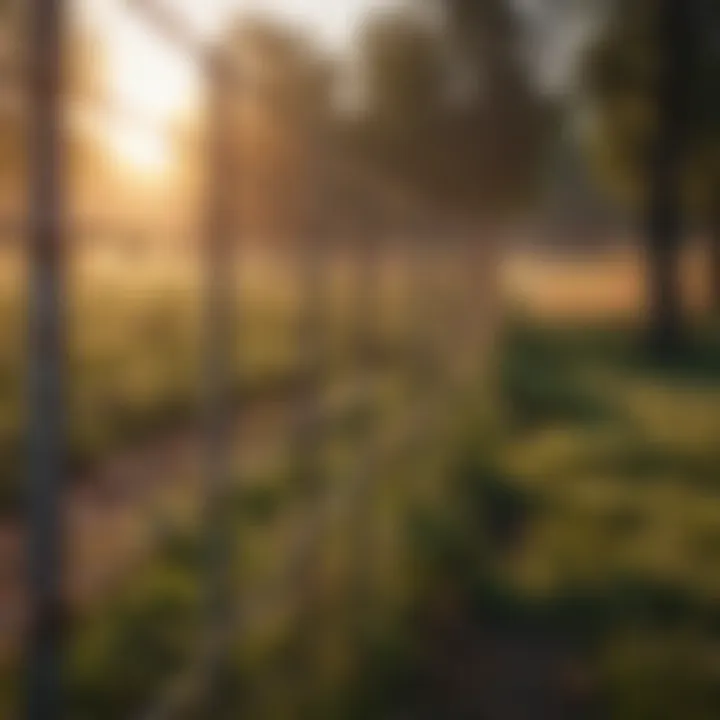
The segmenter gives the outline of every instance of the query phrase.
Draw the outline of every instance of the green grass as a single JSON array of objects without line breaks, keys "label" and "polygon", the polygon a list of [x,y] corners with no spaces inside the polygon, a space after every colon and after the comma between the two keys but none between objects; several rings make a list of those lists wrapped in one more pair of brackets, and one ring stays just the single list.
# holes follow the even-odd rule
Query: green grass
[{"label": "green grass", "polygon": [[[439,512],[428,513],[417,537],[423,548],[422,590],[428,608],[450,607],[471,634],[481,628],[546,644],[573,647],[584,676],[591,678],[591,705],[603,717],[654,720],[658,718],[710,718],[720,716],[720,476],[720,378],[713,371],[720,363],[720,351],[712,336],[700,333],[687,353],[670,364],[656,365],[639,348],[633,327],[576,328],[524,323],[509,326],[503,348],[500,402],[497,412],[485,412],[483,421],[472,420],[461,437],[450,479],[452,488]],[[414,663],[434,648],[421,627],[411,655]],[[413,688],[431,685],[421,661]]]},{"label": "green grass", "polygon": [[[377,458],[378,465],[368,466],[365,480],[371,482],[361,509],[346,488],[357,476],[358,458],[367,454],[371,437],[377,442],[394,424],[408,422],[406,399],[397,387],[380,386],[376,422],[340,424],[328,429],[322,454],[318,457],[324,480],[323,484],[301,489],[297,469],[289,456],[274,469],[243,476],[243,486],[234,488],[223,509],[231,526],[234,586],[233,609],[241,612],[245,602],[255,608],[238,630],[230,668],[233,700],[247,716],[259,718],[286,717],[302,696],[331,715],[349,702],[344,693],[357,651],[357,591],[361,588],[369,614],[369,627],[386,626],[408,589],[407,557],[410,552],[400,519],[423,493],[423,483],[436,482],[440,474],[433,466],[431,447],[443,441],[437,437],[409,467],[407,452]],[[190,517],[167,515],[157,529],[162,535],[155,550],[108,599],[85,608],[71,622],[66,669],[69,718],[129,718],[156,700],[165,687],[198,658],[198,639],[202,621],[203,547],[197,507]],[[326,519],[327,525],[313,542],[312,598],[303,597],[302,582],[290,582],[289,570],[297,553],[294,531],[320,506],[322,494],[337,491],[343,499],[341,511]],[[0,679],[0,715],[12,717],[18,700],[11,667]],[[313,628],[309,643],[298,630]],[[272,600],[265,593],[274,588]]]},{"label": "green grass", "polygon": [[[712,328],[699,328],[686,354],[659,365],[639,349],[637,328],[630,323],[578,328],[515,320],[507,326],[501,348],[497,389],[466,394],[452,434],[418,448],[414,464],[383,469],[371,530],[375,539],[373,593],[380,608],[364,643],[364,663],[347,665],[347,648],[335,642],[352,619],[353,557],[344,520],[332,523],[323,550],[322,647],[326,717],[369,718],[406,710],[427,697],[437,640],[430,631],[439,616],[457,615],[469,632],[484,627],[572,646],[591,685],[592,699],[599,716],[633,720],[720,718],[720,344]],[[93,273],[77,285],[71,311],[70,387],[72,452],[75,466],[96,462],[140,438],[160,432],[196,411],[199,333],[197,280],[184,269],[156,269],[128,284],[128,273]],[[67,673],[75,717],[123,717],[145,704],[192,653],[198,614],[197,537],[169,536],[167,550],[108,605],[79,618]],[[246,289],[236,382],[243,391],[292,387],[299,373],[294,348],[297,332],[292,299],[272,283]],[[271,576],[288,552],[288,531],[306,499],[277,479],[249,487],[229,508],[243,532],[239,565],[246,590]],[[0,505],[15,506],[22,454],[22,301],[19,287],[6,282],[0,292],[0,315],[8,341],[0,346]],[[248,640],[238,652],[239,683],[252,677],[258,688],[256,718],[284,717],[278,691],[287,653],[288,619],[281,614],[274,627]],[[353,313],[334,304],[334,360],[348,364]],[[407,351],[398,320],[383,333],[378,356],[386,362]],[[354,459],[351,441],[332,455],[334,477]],[[368,429],[362,412],[335,431],[352,435]],[[443,458],[426,462],[430,447]],[[291,681],[287,703],[298,688]]]},{"label": "green grass", "polygon": [[[202,290],[198,271],[191,258],[166,258],[136,267],[94,251],[74,262],[68,280],[69,296],[66,311],[67,347],[66,389],[70,467],[74,475],[135,444],[147,441],[197,417],[202,403]],[[303,319],[297,284],[287,269],[262,267],[249,267],[238,287],[237,334],[230,346],[235,357],[231,391],[239,398],[263,394],[275,397],[287,394],[306,380],[302,360],[309,338],[301,332]],[[26,302],[22,266],[17,257],[3,257],[0,262],[0,388],[0,514],[15,512],[22,497],[26,460],[27,421]],[[354,302],[352,279],[330,278],[326,298],[316,319],[326,375],[349,377],[356,372],[359,318]],[[391,367],[409,356],[409,316],[397,289],[385,288],[370,340],[373,364]]]},{"label": "green grass", "polygon": [[[364,719],[405,712],[408,717],[451,716],[452,708],[437,687],[437,658],[449,651],[440,641],[449,618],[468,636],[490,627],[496,636],[571,649],[593,711],[603,717],[635,720],[715,718],[720,714],[720,462],[716,438],[720,423],[720,384],[712,375],[712,341],[698,337],[702,362],[690,354],[671,367],[654,365],[637,348],[633,328],[572,329],[524,325],[509,327],[503,351],[501,392],[466,392],[451,429],[433,439],[435,460],[429,464],[428,443],[410,464],[386,465],[376,481],[369,527],[375,550],[367,552],[371,570],[372,621],[358,638],[357,562],[348,515],[331,522],[321,547],[320,583],[322,602],[314,607],[313,677],[288,671],[297,609],[290,597],[269,627],[244,637],[238,648],[233,683],[247,716],[260,719],[287,716],[301,694],[311,691],[315,717]],[[152,567],[111,606],[80,622],[72,663],[71,695],[79,717],[92,717],[98,708],[133,709],[142,705],[187,657],[197,618],[196,551],[184,541],[173,545],[161,566]],[[242,537],[238,568],[245,592],[271,577],[288,553],[287,533],[307,498],[292,491],[293,481],[283,475],[248,487],[230,507]],[[334,478],[353,461],[352,436],[368,427],[350,425],[337,431],[348,434],[348,449],[339,444],[328,456]],[[138,652],[148,661],[134,664]]]}]

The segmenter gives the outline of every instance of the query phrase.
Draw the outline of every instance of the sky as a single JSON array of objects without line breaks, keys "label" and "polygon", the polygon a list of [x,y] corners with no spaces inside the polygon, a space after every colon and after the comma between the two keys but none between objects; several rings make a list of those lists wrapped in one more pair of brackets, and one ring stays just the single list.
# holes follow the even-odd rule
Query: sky
[{"label": "sky", "polygon": [[[124,122],[110,123],[106,129],[110,143],[120,158],[147,170],[162,170],[169,160],[169,151],[162,136],[162,125],[178,114],[191,111],[198,106],[200,87],[197,69],[191,58],[169,45],[152,29],[140,10],[131,8],[132,0],[79,0],[79,16],[101,37],[106,56],[106,79],[110,96],[120,107],[132,109],[133,115],[147,120],[156,130],[129,126]],[[297,25],[315,36],[318,41],[332,50],[341,50],[346,47],[368,11],[384,8],[399,0],[161,0],[177,11],[199,35],[210,40],[239,12],[248,11],[271,14]]]},{"label": "sky", "polygon": [[[132,115],[146,120],[155,130],[128,126],[126,121],[111,123],[105,128],[109,141],[119,158],[141,169],[163,171],[172,158],[161,127],[178,115],[192,111],[200,106],[201,85],[195,63],[179,49],[169,46],[151,26],[141,10],[130,6],[143,0],[75,0],[79,5],[80,17],[89,23],[102,40],[106,56],[106,79],[109,93],[118,106],[132,110]],[[243,11],[270,14],[297,25],[313,35],[318,42],[332,50],[341,50],[348,46],[361,24],[364,14],[402,3],[404,0],[145,0],[165,4],[176,10],[200,36],[210,41],[229,21]],[[537,47],[531,50],[540,80],[556,91],[566,83],[565,71],[571,65],[569,61],[584,34],[582,22],[587,13],[567,13],[567,0],[514,0],[533,26]],[[582,5],[578,0],[570,0],[570,8]]]},{"label": "sky", "polygon": [[536,76],[545,89],[554,94],[568,92],[575,81],[573,75],[576,57],[582,50],[600,20],[604,0],[515,0],[517,7],[521,10],[530,26],[534,40],[533,47],[529,49],[534,55]]},{"label": "sky", "polygon": [[[193,65],[177,50],[167,46],[149,26],[141,11],[130,9],[128,0],[80,0],[82,13],[101,34],[108,53],[110,79],[120,94],[148,106],[151,113],[169,102],[174,104],[182,101],[183,90],[189,91],[196,79]],[[172,7],[193,26],[199,35],[210,38],[240,11],[259,12],[277,16],[309,31],[324,45],[334,49],[342,49],[351,39],[362,20],[362,15],[370,10],[389,6],[391,0],[160,0]],[[138,89],[133,96],[133,86]]]}]

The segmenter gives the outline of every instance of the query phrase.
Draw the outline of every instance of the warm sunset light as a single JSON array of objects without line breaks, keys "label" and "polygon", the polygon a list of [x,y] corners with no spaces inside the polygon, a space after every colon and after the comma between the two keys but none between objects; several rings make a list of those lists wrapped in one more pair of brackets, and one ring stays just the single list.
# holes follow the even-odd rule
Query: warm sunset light
[{"label": "warm sunset light", "polygon": [[157,41],[137,31],[128,23],[122,30],[116,30],[108,44],[108,89],[110,96],[123,113],[123,117],[107,129],[109,143],[120,159],[136,166],[140,170],[157,172],[166,169],[172,163],[171,150],[164,138],[168,123],[181,112],[197,103],[192,72]]},{"label": "warm sunset light", "polygon": [[117,0],[108,0],[101,3],[86,3],[87,18],[100,32],[103,38],[106,88],[113,105],[120,111],[117,119],[105,128],[104,134],[110,147],[121,162],[145,174],[157,175],[168,171],[173,163],[172,150],[166,138],[168,126],[177,116],[197,107],[199,103],[198,85],[193,61],[164,43],[138,13],[129,9],[128,4]]},{"label": "warm sunset light", "polygon": [[[189,112],[198,107],[201,95],[201,83],[194,60],[180,50],[165,43],[143,18],[141,10],[122,0],[81,0],[81,12],[102,35],[106,54],[108,91],[112,99],[127,115],[127,122],[115,123],[105,131],[110,146],[120,159],[142,171],[165,171],[172,165],[172,150],[161,138],[168,123],[180,114]],[[238,12],[257,12],[274,14],[317,35],[319,40],[332,47],[341,47],[349,42],[364,12],[375,7],[387,7],[390,3],[385,0],[176,0],[166,4],[176,8],[181,15],[190,19],[200,35],[211,38]]]},{"label": "warm sunset light", "polygon": [[157,176],[167,172],[171,159],[171,152],[161,138],[149,132],[124,128],[117,128],[110,131],[110,141],[112,149],[119,157],[122,162],[147,175]]},{"label": "warm sunset light", "polygon": [[0,720],[343,720],[720,719],[720,0],[0,0]]}]

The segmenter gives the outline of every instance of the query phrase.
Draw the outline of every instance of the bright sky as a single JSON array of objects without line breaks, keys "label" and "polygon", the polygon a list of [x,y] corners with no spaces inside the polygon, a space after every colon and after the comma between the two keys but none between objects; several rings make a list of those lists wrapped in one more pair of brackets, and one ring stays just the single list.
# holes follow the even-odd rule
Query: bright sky
[{"label": "bright sky", "polygon": [[[173,116],[193,108],[198,101],[199,87],[193,62],[163,42],[138,11],[129,9],[127,0],[79,0],[81,12],[100,33],[107,51],[108,81],[111,97],[122,107],[127,107],[158,130],[127,127],[124,121],[108,128],[111,144],[120,158],[140,170],[162,172],[170,162],[170,153],[162,138],[159,128]],[[319,41],[332,48],[340,49],[349,42],[367,10],[385,7],[398,0],[169,0],[199,33],[210,38],[238,11],[248,10],[274,14],[299,25],[315,34]]]}]

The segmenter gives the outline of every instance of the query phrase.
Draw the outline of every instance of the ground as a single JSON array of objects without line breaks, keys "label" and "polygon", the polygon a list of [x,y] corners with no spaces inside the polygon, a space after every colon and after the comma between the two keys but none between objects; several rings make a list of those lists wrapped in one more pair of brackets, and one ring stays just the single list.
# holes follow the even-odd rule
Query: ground
[{"label": "ground", "polygon": [[482,412],[470,424],[451,475],[455,496],[443,522],[430,515],[420,537],[425,602],[408,625],[404,659],[409,672],[385,686],[384,702],[391,698],[405,718],[571,718],[602,717],[642,719],[719,717],[720,713],[720,461],[717,440],[720,423],[720,352],[711,331],[700,332],[686,355],[663,367],[643,355],[634,325],[572,326],[514,319],[507,330],[501,366],[502,382],[497,412]]},{"label": "ground", "polygon": [[[713,325],[698,323],[688,353],[661,367],[642,352],[642,285],[637,264],[622,253],[608,261],[514,257],[507,266],[508,301],[489,379],[487,356],[465,358],[482,381],[453,401],[450,428],[425,435],[403,462],[380,461],[366,471],[374,478],[371,514],[354,513],[355,493],[344,500],[351,513],[334,515],[313,556],[322,567],[312,591],[313,613],[301,616],[312,632],[301,640],[306,656],[279,640],[294,593],[282,592],[285,608],[261,607],[276,629],[267,632],[245,619],[234,689],[246,718],[291,718],[298,689],[310,698],[310,718],[375,718],[560,718],[699,719],[720,717],[720,445],[720,345]],[[170,523],[152,531],[159,538],[157,561],[133,563],[105,600],[74,616],[66,670],[72,718],[123,720],[148,704],[195,654],[201,565],[197,534]],[[79,459],[109,452],[137,478],[136,457],[117,451],[185,406],[193,371],[177,363],[178,378],[165,376],[164,368],[192,348],[195,338],[173,276],[161,294],[155,275],[114,293],[115,302],[84,302],[87,348],[78,340],[78,398],[87,401],[87,414],[78,413]],[[279,572],[315,516],[303,517],[292,477],[240,492],[232,505],[242,558],[241,591],[255,590],[258,578]],[[147,465],[151,480],[128,487],[122,472],[88,490],[114,508],[122,501],[128,521],[136,517],[133,496],[146,502],[150,488],[164,489],[152,504],[167,508],[173,488],[195,507],[199,485],[189,477],[187,488],[160,455],[181,456],[173,442]],[[256,367],[289,369],[285,351],[273,341],[288,324],[275,304],[273,317],[254,312],[254,348],[266,348]],[[106,517],[89,513],[103,532],[103,543],[84,540],[81,544],[114,576],[110,538],[144,538],[139,529],[110,532]],[[337,430],[345,436],[331,462],[357,464],[356,434],[367,431],[367,418],[353,416]],[[387,400],[408,415],[408,399],[425,398],[436,384],[425,378],[421,388]],[[0,704],[17,689],[12,671],[0,677]],[[6,387],[15,387],[17,357],[5,357]],[[374,624],[355,633],[366,605],[375,609]],[[357,573],[375,572],[371,590],[358,591]],[[89,297],[114,291],[110,282],[85,288]],[[327,664],[319,663],[316,644],[325,646]],[[108,403],[118,412],[94,412]],[[11,466],[11,451],[0,455]]]}]

